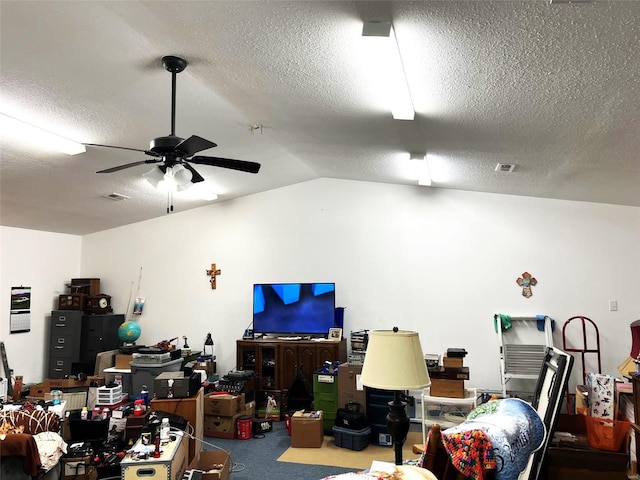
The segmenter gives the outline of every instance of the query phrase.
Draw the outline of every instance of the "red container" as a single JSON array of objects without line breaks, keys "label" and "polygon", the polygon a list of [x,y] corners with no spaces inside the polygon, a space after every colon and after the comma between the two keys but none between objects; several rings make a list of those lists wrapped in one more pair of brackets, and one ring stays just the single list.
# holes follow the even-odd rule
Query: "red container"
[{"label": "red container", "polygon": [[244,440],[252,438],[252,422],[251,417],[247,415],[242,415],[237,420],[237,435],[236,435],[238,439]]}]

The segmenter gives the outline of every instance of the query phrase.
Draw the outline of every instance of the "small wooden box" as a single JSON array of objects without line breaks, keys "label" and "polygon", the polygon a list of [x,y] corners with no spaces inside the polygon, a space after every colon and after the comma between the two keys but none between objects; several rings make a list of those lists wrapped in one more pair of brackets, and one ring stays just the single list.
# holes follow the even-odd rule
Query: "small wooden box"
[{"label": "small wooden box", "polygon": [[430,395],[432,396],[454,398],[465,398],[464,384],[464,380],[459,380],[439,379],[431,378]]},{"label": "small wooden box", "polygon": [[444,368],[461,368],[465,365],[463,365],[464,359],[463,357],[450,357],[445,354],[443,358],[443,364]]},{"label": "small wooden box", "polygon": [[[177,435],[175,441],[170,441],[163,446],[161,456],[155,459],[152,454],[147,460],[141,460],[133,457],[132,454],[128,454],[120,463],[122,480],[138,480],[143,477],[149,480],[180,480],[187,468],[188,446],[187,438]],[[140,439],[136,443],[133,448],[139,447]]]},{"label": "small wooden box", "polygon": [[84,311],[86,306],[87,295],[80,293],[73,293],[69,294],[59,295],[58,304],[58,310],[75,310]]},{"label": "small wooden box", "polygon": [[88,295],[96,295],[100,294],[100,278],[77,278],[71,280],[71,284],[69,286],[72,294],[77,293]]}]

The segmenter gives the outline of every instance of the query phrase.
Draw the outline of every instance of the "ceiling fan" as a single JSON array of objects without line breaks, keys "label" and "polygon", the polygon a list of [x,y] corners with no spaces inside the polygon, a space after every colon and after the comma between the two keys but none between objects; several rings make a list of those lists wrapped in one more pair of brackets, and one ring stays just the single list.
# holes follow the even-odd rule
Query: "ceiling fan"
[{"label": "ceiling fan", "polygon": [[172,74],[171,125],[171,133],[167,136],[158,137],[152,140],[148,150],[117,146],[88,143],[83,144],[89,146],[121,149],[141,152],[155,158],[150,158],[101,170],[95,173],[111,173],[135,166],[146,164],[158,164],[157,168],[165,175],[169,170],[170,174],[175,167],[182,166],[191,173],[191,183],[196,183],[204,181],[203,177],[192,167],[190,163],[231,169],[254,174],[259,172],[261,165],[255,162],[217,157],[205,156],[194,156],[198,152],[218,146],[217,144],[201,137],[193,135],[186,139],[176,136],[175,131],[176,96],[176,80],[177,74],[183,71],[187,66],[187,61],[177,56],[163,56],[162,61],[164,68]]}]

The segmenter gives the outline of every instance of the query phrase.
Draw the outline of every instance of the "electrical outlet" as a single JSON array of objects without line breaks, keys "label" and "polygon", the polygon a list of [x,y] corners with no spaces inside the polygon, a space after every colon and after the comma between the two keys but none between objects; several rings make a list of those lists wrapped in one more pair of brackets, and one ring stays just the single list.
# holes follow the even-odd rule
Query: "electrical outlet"
[{"label": "electrical outlet", "polygon": [[609,311],[617,311],[618,309],[618,307],[617,300],[609,300]]}]

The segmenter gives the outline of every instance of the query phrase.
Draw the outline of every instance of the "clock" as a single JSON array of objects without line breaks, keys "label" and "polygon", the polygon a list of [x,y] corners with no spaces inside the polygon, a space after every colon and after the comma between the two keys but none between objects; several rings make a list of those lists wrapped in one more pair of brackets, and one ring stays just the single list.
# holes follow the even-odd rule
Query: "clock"
[{"label": "clock", "polygon": [[97,314],[111,313],[113,311],[110,305],[111,301],[111,296],[103,294],[99,294],[97,295],[88,295],[87,300],[85,311],[88,313]]},{"label": "clock", "polygon": [[79,293],[74,293],[72,294],[59,295],[58,306],[58,310],[80,310],[84,311],[86,305],[87,295]]}]

